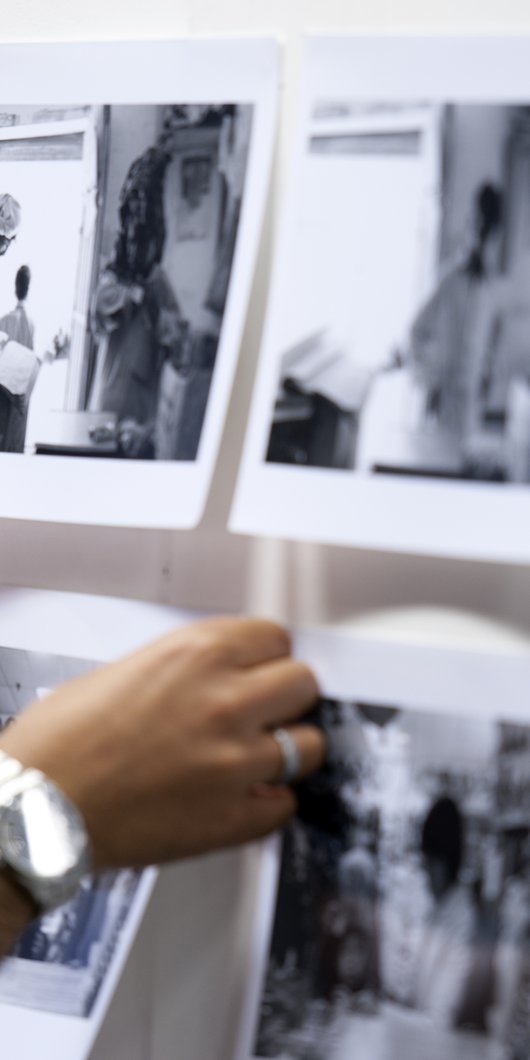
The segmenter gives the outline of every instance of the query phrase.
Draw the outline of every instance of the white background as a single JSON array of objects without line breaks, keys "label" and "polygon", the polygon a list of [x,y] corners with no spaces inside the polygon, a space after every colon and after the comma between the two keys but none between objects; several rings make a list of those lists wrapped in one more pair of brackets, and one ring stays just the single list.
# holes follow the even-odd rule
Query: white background
[{"label": "white background", "polygon": [[[395,101],[456,99],[467,104],[491,98],[505,103],[528,96],[530,37],[466,38],[407,35],[378,39],[368,34],[353,37],[310,37],[304,57],[300,113],[293,141],[293,160],[285,192],[286,207],[280,226],[258,377],[230,527],[239,530],[272,533],[292,539],[469,559],[527,563],[530,559],[530,496],[525,486],[438,482],[367,473],[360,450],[373,446],[374,421],[369,412],[371,388],[362,405],[354,473],[311,467],[302,470],[264,461],[280,351],[322,332],[322,354],[349,350],[352,381],[345,381],[343,397],[368,385],[368,365],[375,369],[383,350],[392,351],[406,331],[420,290],[417,277],[428,275],[416,209],[411,210],[406,191],[424,168],[423,188],[411,197],[418,203],[428,194],[430,165],[438,171],[434,150],[425,149],[424,159],[385,160],[385,186],[379,185],[365,158],[337,159],[307,152],[306,140],[312,121],[308,117],[318,100],[387,98]],[[378,461],[401,464],[399,418],[395,389],[376,430]],[[357,308],[351,290],[342,289],[341,272],[352,281],[364,309]],[[360,218],[343,189],[353,187],[362,204]],[[399,202],[399,229],[392,221],[391,203]],[[344,307],[354,306],[351,323],[345,327]],[[336,174],[349,172],[349,185],[341,186]],[[405,413],[408,430],[414,422],[413,405]],[[348,221],[336,216],[347,200]],[[329,196],[339,202],[338,210],[326,202]],[[392,281],[397,269],[402,287]],[[409,254],[399,249],[407,243]]]},{"label": "white background", "polygon": [[[266,198],[275,127],[278,50],[273,40],[182,41],[171,43],[160,42],[138,48],[135,44],[92,46],[88,53],[83,43],[64,48],[33,48],[29,54],[17,47],[5,48],[0,59],[0,101],[13,92],[18,104],[31,103],[38,93],[40,104],[61,104],[66,98],[89,99],[96,103],[111,98],[116,104],[134,102],[137,94],[147,104],[174,97],[218,102],[227,99],[253,106],[251,131],[245,175],[245,193],[218,350],[219,368],[213,379],[196,461],[101,461],[84,458],[70,461],[44,455],[38,461],[22,459],[16,454],[4,453],[1,464],[0,516],[21,520],[46,520],[49,511],[57,522],[134,527],[194,527],[201,516],[216,455],[241,335]],[[50,243],[54,211],[61,210],[61,198],[56,189],[47,223],[48,269],[54,269],[54,251],[66,250],[58,238],[56,248]],[[18,191],[17,173],[14,169],[14,191]],[[53,282],[61,285],[60,269]],[[34,429],[30,415],[28,435]]]},{"label": "white background", "polygon": [[[530,31],[529,0],[409,0],[232,0],[58,0],[19,0],[2,6],[1,32],[2,40],[170,37],[187,33],[278,33],[286,40],[285,75],[280,142],[266,227],[243,345],[245,356],[240,368],[210,502],[202,526],[194,532],[143,532],[15,522],[0,524],[0,582],[74,589],[174,602],[179,606],[253,610],[299,621],[354,622],[359,629],[405,638],[422,634],[430,639],[476,643],[494,648],[513,639],[525,640],[530,626],[530,571],[521,567],[414,557],[235,537],[225,531],[261,327],[274,228],[287,165],[300,34],[304,29],[331,32],[343,29]],[[189,1046],[176,1049],[180,1060],[221,1060],[224,1049],[191,1042],[194,1034],[207,1034],[209,1015],[183,967],[180,990],[189,989],[189,1018],[183,1030],[191,1035]],[[103,1060],[127,1053],[110,1035],[101,1042]],[[223,948],[211,974],[223,966]],[[222,877],[229,891],[229,871]],[[186,924],[180,929],[186,944]],[[166,1050],[163,1060],[174,1060]],[[187,970],[197,976],[198,967]]]},{"label": "white background", "polygon": [[[260,867],[259,849],[250,847],[183,862],[162,870],[153,899],[132,947],[130,957],[90,1055],[90,1060],[234,1060],[234,1049],[251,1041],[251,1021],[266,944],[267,926],[263,906],[254,902]],[[429,710],[525,720],[530,682],[530,649],[524,638],[493,636],[482,630],[483,652],[465,651],[419,643],[403,616],[399,624],[377,622],[377,633],[367,620],[354,637],[320,630],[300,632],[293,643],[296,655],[312,661],[322,689],[331,696],[377,701]],[[0,645],[46,655],[59,652],[78,658],[109,660],[193,617],[188,613],[156,605],[62,593],[0,589]],[[9,1056],[15,1049],[20,1060],[33,1060],[38,1039],[40,1060],[84,1060],[105,1003],[108,981],[91,1020],[81,1021],[10,1007],[0,1011],[0,1024]],[[246,1060],[246,1053],[237,1050],[237,1060]]]},{"label": "white background", "polygon": [[121,594],[175,602],[180,606],[247,609],[303,620],[334,621],[368,609],[409,605],[452,605],[525,627],[530,623],[530,574],[521,568],[351,551],[340,548],[253,541],[229,535],[224,529],[233,486],[249,393],[253,360],[259,341],[273,231],[287,163],[301,31],[379,28],[504,31],[530,30],[530,7],[521,0],[434,0],[427,6],[417,0],[370,0],[251,0],[153,0],[147,5],[139,0],[95,0],[90,4],[76,0],[18,0],[17,4],[3,6],[1,32],[3,40],[166,37],[187,33],[278,33],[286,40],[285,83],[280,145],[264,241],[244,340],[245,362],[241,363],[213,491],[201,529],[191,532],[149,532],[9,523],[0,526],[0,581]]},{"label": "white background", "polygon": [[367,610],[407,606],[454,606],[525,628],[530,622],[530,573],[520,567],[402,556],[339,548],[257,541],[229,535],[225,530],[262,319],[271,246],[288,157],[300,35],[303,30],[412,29],[530,31],[530,9],[524,0],[432,0],[428,7],[417,0],[374,0],[369,4],[353,0],[188,0],[153,0],[147,5],[139,0],[95,0],[90,4],[76,0],[18,0],[17,4],[3,6],[1,30],[3,40],[166,37],[186,33],[278,33],[286,41],[284,94],[280,144],[266,228],[244,341],[245,361],[241,363],[212,494],[202,526],[194,532],[151,532],[7,523],[0,526],[0,582],[113,593],[174,602],[181,606],[253,610],[305,621],[337,621]]}]

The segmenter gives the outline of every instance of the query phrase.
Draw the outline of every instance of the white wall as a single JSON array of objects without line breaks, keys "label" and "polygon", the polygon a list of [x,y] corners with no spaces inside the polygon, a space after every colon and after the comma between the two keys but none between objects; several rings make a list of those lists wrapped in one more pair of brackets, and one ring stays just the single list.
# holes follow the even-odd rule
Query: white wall
[{"label": "white wall", "polygon": [[[426,5],[423,0],[267,0],[125,0],[94,0],[90,5],[84,0],[19,0],[2,11],[3,40],[126,37],[164,37],[186,33],[278,33],[285,41],[285,83],[278,154],[271,199],[243,347],[245,351],[229,413],[230,433],[225,436],[208,509],[202,527],[192,533],[156,533],[7,522],[0,526],[0,581],[169,600],[188,606],[257,610],[300,620],[340,621],[367,610],[409,606],[446,606],[481,612],[484,616],[525,627],[530,624],[530,573],[524,569],[322,547],[253,540],[228,535],[224,529],[235,476],[265,300],[271,246],[286,171],[300,39],[303,29],[461,29],[530,31],[530,7],[526,0],[435,0]],[[438,612],[430,621],[434,635],[455,629],[455,619],[443,623]]]},{"label": "white wall", "polygon": [[[501,623],[519,627],[524,638],[530,625],[530,572],[526,569],[259,540],[231,536],[224,530],[236,472],[266,296],[266,287],[274,230],[287,164],[300,35],[304,29],[379,28],[453,28],[530,30],[529,0],[405,0],[149,0],[44,0],[19,0],[2,8],[3,40],[72,38],[164,37],[186,33],[279,33],[285,40],[285,88],[274,182],[243,345],[244,352],[229,413],[230,433],[226,433],[204,523],[196,532],[157,533],[8,522],[0,524],[0,582],[80,590],[175,602],[181,606],[248,609],[304,621],[354,622],[365,630],[403,637],[420,633],[437,640],[478,642],[494,650],[514,637]],[[218,1060],[230,1053],[221,1037],[233,1031],[237,983],[224,996],[205,982],[194,1013],[193,999],[183,1017],[168,980],[180,981],[163,947],[157,972],[158,1001],[153,1056],[168,1060],[175,1049],[186,1060],[205,1059],[201,1013],[214,1003],[219,1041]],[[116,1006],[117,1022],[108,1026],[94,1055],[104,1060],[120,1051],[131,1020],[127,1000],[143,993],[142,964],[130,965],[141,977],[136,989],[127,983]],[[224,919],[242,915],[238,888],[232,888],[232,905],[224,894],[230,873],[212,874],[193,887],[197,894],[214,883]],[[184,930],[174,916],[174,886],[156,911],[163,930],[171,923]],[[225,952],[236,977],[245,973],[244,961],[235,961],[227,941]],[[192,941],[198,965],[205,946],[199,933]],[[483,614],[468,619],[455,609]],[[118,1034],[119,1046],[112,1043],[112,1033]],[[252,894],[247,885],[240,894]]]}]

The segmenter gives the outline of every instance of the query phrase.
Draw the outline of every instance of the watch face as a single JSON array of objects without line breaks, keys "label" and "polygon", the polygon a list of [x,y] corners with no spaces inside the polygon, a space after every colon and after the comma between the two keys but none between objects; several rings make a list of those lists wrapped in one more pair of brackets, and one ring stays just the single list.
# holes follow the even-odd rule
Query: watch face
[{"label": "watch face", "polygon": [[29,878],[54,880],[63,877],[77,867],[86,855],[87,845],[86,833],[81,817],[75,808],[53,784],[44,779],[37,785],[16,795],[8,807],[4,808],[0,814],[0,849],[5,860],[14,870]]}]

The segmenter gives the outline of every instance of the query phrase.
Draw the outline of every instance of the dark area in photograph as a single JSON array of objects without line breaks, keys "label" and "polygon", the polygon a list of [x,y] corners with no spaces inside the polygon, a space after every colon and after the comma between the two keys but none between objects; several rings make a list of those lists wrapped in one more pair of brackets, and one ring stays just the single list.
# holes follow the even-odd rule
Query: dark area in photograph
[{"label": "dark area in photograph", "polygon": [[227,103],[211,105],[133,105],[33,107],[6,107],[0,122],[0,451],[49,455],[192,461],[197,457],[218,350],[238,230],[252,122],[252,106]]},{"label": "dark area in photograph", "polygon": [[285,832],[274,925],[253,1056],[280,1060],[348,1060],[357,1055],[377,1060],[451,1060],[524,1060],[530,1049],[530,730],[523,726],[357,703],[325,701],[322,707],[331,753],[325,770],[300,788],[300,813]]},{"label": "dark area in photograph", "polygon": [[269,462],[379,474],[524,484],[530,480],[530,105],[409,104],[358,105],[345,103],[342,107],[317,106],[311,120],[289,262],[289,281],[284,292],[286,333],[266,457]]}]

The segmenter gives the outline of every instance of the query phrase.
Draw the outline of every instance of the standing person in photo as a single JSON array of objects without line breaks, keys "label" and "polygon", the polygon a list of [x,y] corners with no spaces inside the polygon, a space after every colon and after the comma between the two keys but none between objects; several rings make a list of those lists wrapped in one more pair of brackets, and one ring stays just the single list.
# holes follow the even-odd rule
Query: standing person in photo
[{"label": "standing person in photo", "polygon": [[12,310],[0,319],[0,329],[12,340],[32,350],[34,349],[34,325],[27,312],[26,301],[29,292],[31,277],[31,273],[28,265],[23,265],[18,269],[15,279],[16,306]]}]

